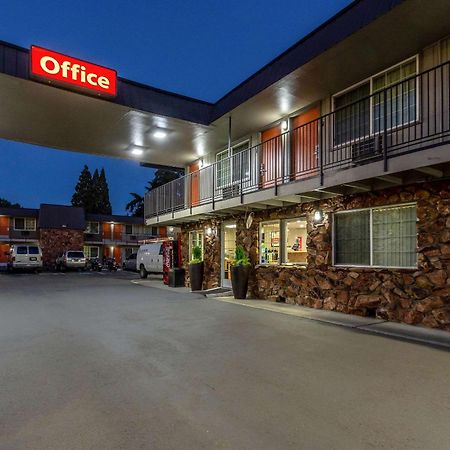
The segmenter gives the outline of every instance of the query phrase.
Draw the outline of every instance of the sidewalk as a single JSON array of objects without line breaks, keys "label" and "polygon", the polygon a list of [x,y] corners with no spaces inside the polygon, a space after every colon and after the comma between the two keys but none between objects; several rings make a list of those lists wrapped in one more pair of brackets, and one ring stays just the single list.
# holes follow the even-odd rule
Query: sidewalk
[{"label": "sidewalk", "polygon": [[[207,301],[219,301],[245,307],[253,308],[298,317],[304,319],[335,325],[375,334],[407,340],[450,349],[450,332],[382,320],[374,318],[364,317],[325,310],[314,309],[297,305],[293,305],[282,303],[276,303],[264,300],[237,300],[232,297],[228,296],[223,297],[215,295],[207,295]],[[192,293],[189,288],[184,287],[174,288],[164,285],[161,276],[149,279],[144,279],[132,280],[131,282],[138,285],[181,293]]]},{"label": "sidewalk", "polygon": [[264,300],[236,300],[231,297],[216,297],[210,299],[242,306],[284,314],[306,319],[345,327],[381,335],[414,341],[442,347],[450,348],[450,332],[383,320],[374,318],[363,317],[331,311],[315,309],[302,306],[271,302]]}]

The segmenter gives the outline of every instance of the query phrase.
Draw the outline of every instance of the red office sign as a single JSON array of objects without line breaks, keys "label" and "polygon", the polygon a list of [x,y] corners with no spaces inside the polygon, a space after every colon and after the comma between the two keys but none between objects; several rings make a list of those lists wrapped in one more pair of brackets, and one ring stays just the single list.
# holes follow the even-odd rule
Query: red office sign
[{"label": "red office sign", "polygon": [[117,74],[115,70],[110,69],[36,46],[32,46],[30,54],[31,56],[31,75],[38,78],[60,86],[98,94],[103,94],[109,96],[115,96],[117,88]]}]

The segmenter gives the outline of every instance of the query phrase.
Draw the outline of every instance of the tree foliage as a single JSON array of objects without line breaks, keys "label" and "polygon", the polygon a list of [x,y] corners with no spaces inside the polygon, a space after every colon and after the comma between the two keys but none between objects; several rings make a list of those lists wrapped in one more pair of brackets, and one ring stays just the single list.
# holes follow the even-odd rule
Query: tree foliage
[{"label": "tree foliage", "polygon": [[[183,171],[179,171],[167,169],[158,169],[155,173],[154,178],[150,181],[148,183],[144,190],[148,192],[160,186],[176,179],[183,175]],[[132,216],[139,217],[144,217],[144,203],[145,195],[143,196],[137,193],[133,192],[129,194],[133,197],[126,206],[126,210],[130,212]]]},{"label": "tree foliage", "polygon": [[83,207],[87,213],[108,214],[112,214],[112,209],[109,197],[109,189],[105,172],[102,167],[100,174],[96,168],[93,177],[87,165],[85,165],[79,177],[71,202],[73,206]]},{"label": "tree foliage", "polygon": [[5,208],[21,208],[21,205],[18,203],[12,203],[6,199],[2,198],[0,198],[0,207]]}]

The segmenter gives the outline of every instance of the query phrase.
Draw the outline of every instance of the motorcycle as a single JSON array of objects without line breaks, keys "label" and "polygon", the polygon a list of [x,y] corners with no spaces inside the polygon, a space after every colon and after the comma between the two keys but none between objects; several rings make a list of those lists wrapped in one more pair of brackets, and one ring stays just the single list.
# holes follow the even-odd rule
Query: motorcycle
[{"label": "motorcycle", "polygon": [[91,271],[95,271],[99,272],[102,270],[103,266],[101,262],[98,258],[93,258],[88,261],[87,269]]},{"label": "motorcycle", "polygon": [[105,261],[106,268],[111,272],[113,271],[115,272],[118,270],[119,266],[117,262],[116,262],[114,258],[107,258]]}]

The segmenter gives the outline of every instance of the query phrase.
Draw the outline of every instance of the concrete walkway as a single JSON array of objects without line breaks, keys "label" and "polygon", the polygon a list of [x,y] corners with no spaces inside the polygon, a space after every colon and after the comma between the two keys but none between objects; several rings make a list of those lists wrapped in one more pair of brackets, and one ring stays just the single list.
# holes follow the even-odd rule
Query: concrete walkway
[{"label": "concrete walkway", "polygon": [[[432,329],[400,323],[392,322],[374,318],[363,317],[341,313],[333,311],[321,310],[295,305],[271,302],[264,300],[249,299],[245,300],[237,300],[232,297],[228,296],[221,297],[216,295],[207,296],[209,300],[213,300],[230,303],[241,306],[274,312],[325,323],[351,328],[362,331],[397,338],[404,339],[436,346],[450,348],[450,333],[446,331]],[[179,293],[191,293],[190,289],[185,287],[175,288],[163,285],[161,277],[142,280],[133,280],[132,282],[142,286],[166,290]]]}]

